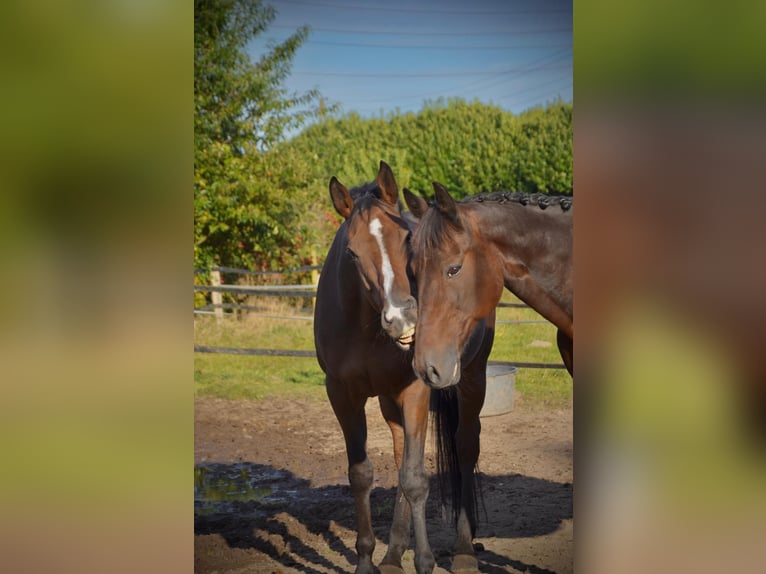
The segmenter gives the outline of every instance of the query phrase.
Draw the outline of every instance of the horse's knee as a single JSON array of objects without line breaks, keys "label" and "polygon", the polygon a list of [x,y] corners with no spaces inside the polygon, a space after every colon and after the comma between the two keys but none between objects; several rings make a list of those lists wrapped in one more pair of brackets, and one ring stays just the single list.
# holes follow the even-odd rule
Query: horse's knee
[{"label": "horse's knee", "polygon": [[418,502],[427,498],[429,491],[428,477],[424,469],[413,470],[400,472],[400,486],[405,496],[410,503]]},{"label": "horse's knee", "polygon": [[358,463],[350,465],[349,470],[349,481],[352,493],[355,495],[363,493],[370,490],[373,482],[373,476],[374,472],[372,463],[367,457],[364,460]]}]

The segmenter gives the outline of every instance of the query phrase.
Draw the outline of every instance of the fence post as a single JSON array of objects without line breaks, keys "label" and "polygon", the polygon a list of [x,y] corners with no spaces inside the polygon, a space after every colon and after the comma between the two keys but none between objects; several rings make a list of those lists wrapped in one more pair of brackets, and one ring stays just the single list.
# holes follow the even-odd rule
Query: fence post
[{"label": "fence post", "polygon": [[[315,291],[318,285],[319,274],[316,269],[311,269],[311,283]],[[311,263],[312,267],[316,267],[317,265],[316,247],[312,245],[311,254]],[[312,297],[312,310],[315,309],[316,297]]]},{"label": "fence post", "polygon": [[[222,293],[218,291],[211,291],[211,299],[214,306],[214,313],[217,321],[221,321],[223,318],[222,297]],[[221,275],[219,270],[215,269],[211,271],[211,286],[221,286]]]}]

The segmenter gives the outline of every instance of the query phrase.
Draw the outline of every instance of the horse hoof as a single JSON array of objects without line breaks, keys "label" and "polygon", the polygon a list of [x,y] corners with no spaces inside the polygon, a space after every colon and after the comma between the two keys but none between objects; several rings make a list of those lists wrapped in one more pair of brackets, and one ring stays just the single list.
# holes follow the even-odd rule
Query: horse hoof
[{"label": "horse hoof", "polygon": [[478,565],[478,561],[473,555],[463,554],[456,554],[453,559],[451,571],[454,574],[479,574]]},{"label": "horse hoof", "polygon": [[380,574],[404,574],[403,569],[397,566],[389,564],[381,564],[379,567]]}]

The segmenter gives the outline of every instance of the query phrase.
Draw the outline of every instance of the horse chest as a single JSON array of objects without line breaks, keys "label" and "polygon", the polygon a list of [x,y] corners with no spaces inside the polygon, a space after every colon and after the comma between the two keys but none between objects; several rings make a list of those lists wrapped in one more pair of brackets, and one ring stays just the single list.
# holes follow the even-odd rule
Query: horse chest
[{"label": "horse chest", "polygon": [[390,394],[391,389],[399,390],[412,382],[415,378],[411,365],[411,355],[397,348],[390,342],[371,342],[357,339],[349,344],[343,353],[336,358],[333,376],[347,386],[352,387],[360,394],[371,397],[383,394]]}]

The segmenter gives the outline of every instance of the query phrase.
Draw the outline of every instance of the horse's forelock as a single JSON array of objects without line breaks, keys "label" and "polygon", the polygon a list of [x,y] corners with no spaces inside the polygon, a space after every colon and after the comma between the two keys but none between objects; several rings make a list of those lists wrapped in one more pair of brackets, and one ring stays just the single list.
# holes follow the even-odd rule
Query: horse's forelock
[{"label": "horse's forelock", "polygon": [[[377,204],[385,204],[386,202],[382,197],[382,193],[376,182],[374,181],[355,187],[349,191],[354,201],[354,210],[362,213],[369,212],[372,207]],[[403,211],[403,204],[398,200],[398,209],[400,213]]]},{"label": "horse's forelock", "polygon": [[420,258],[424,258],[428,252],[440,248],[444,243],[455,244],[452,234],[460,229],[455,223],[445,216],[435,207],[431,206],[422,217],[417,227],[412,239],[414,250]]}]

